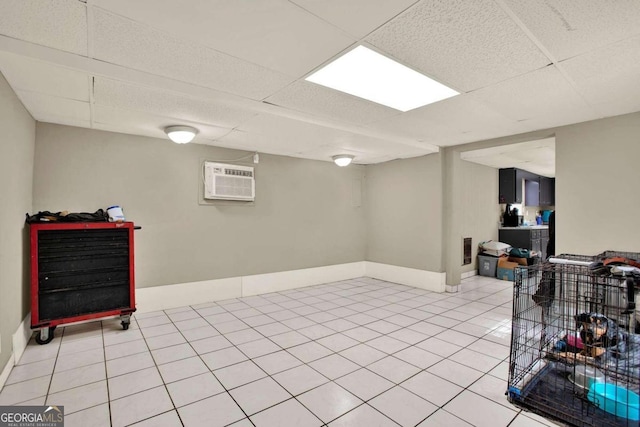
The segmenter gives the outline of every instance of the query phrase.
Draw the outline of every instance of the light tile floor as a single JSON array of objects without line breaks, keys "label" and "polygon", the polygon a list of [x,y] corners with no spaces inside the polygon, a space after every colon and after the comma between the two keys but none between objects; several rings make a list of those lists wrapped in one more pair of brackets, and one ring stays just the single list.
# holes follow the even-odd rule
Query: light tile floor
[{"label": "light tile floor", "polygon": [[555,424],[511,405],[505,397],[509,350],[512,283],[476,276],[463,281],[460,292],[439,294],[369,278],[362,278],[287,291],[134,315],[129,331],[122,331],[117,318],[59,328],[53,341],[44,347],[31,342],[0,393],[0,404],[65,405],[65,426],[226,426],[406,426],[450,426],[531,427]]}]

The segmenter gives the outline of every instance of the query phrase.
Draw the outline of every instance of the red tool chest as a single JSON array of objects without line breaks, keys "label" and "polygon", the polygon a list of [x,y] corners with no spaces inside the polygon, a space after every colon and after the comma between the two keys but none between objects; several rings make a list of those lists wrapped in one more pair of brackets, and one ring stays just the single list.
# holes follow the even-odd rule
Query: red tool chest
[{"label": "red tool chest", "polygon": [[135,309],[134,250],[134,224],[130,222],[113,223],[101,222],[79,222],[75,223],[30,223],[31,294],[31,328],[41,330],[35,340],[40,344],[45,344],[53,340],[53,331],[57,325],[103,317],[120,315],[123,329],[129,329],[130,315]]}]

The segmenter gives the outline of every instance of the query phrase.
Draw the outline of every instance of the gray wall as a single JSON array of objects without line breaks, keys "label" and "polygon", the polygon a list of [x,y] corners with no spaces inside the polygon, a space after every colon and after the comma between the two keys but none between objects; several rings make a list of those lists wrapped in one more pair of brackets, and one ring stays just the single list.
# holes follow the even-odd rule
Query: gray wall
[{"label": "gray wall", "polygon": [[368,166],[366,170],[365,205],[367,232],[367,243],[366,260],[376,262],[436,272],[443,272],[442,237],[442,159],[439,153],[421,157],[394,161]]},{"label": "gray wall", "polygon": [[[443,148],[444,167],[443,174],[443,253],[447,285],[459,285],[462,274],[477,269],[477,245],[482,241],[498,239],[498,229],[499,207],[497,203],[498,187],[498,173],[497,169],[480,165],[462,160],[459,154],[470,146],[454,146]],[[472,237],[472,264],[463,265],[464,255],[463,238]]]},{"label": "gray wall", "polygon": [[[637,223],[640,201],[637,188],[640,183],[640,174],[637,160],[640,156],[640,112],[620,116],[478,142],[449,148],[460,152],[546,138],[556,136],[556,253],[567,253],[593,255],[608,250],[640,252],[640,233]],[[451,188],[445,188],[445,192],[449,192]]]},{"label": "gray wall", "polygon": [[32,211],[32,186],[34,158],[35,122],[19,100],[0,72],[0,137],[0,199],[2,203],[0,210],[0,334],[1,338],[0,371],[4,368],[12,353],[12,336],[29,311],[28,237],[25,225],[25,213]]},{"label": "gray wall", "polygon": [[477,254],[478,244],[483,241],[498,240],[498,229],[500,210],[497,203],[498,193],[498,169],[465,161],[461,161],[462,177],[462,237],[472,237],[472,263],[461,267],[463,272],[468,272],[477,269]]},{"label": "gray wall", "polygon": [[[458,152],[452,149],[443,149],[442,153],[417,158],[402,160],[367,166],[366,180],[367,260],[377,262],[437,272],[457,273],[458,279],[454,279],[450,284],[458,283],[460,272],[473,271],[476,267],[477,244],[481,241],[498,238],[499,207],[497,203],[498,183],[498,173],[496,169],[460,160]],[[462,237],[473,237],[473,261],[471,265],[462,266]],[[451,225],[447,235],[446,223]]]},{"label": "gray wall", "polygon": [[596,254],[605,250],[614,250],[640,252],[640,125],[640,112],[559,128],[556,134],[556,191],[557,253]]},{"label": "gray wall", "polygon": [[363,210],[352,193],[353,183],[363,180],[364,166],[340,168],[331,163],[276,156],[262,155],[256,169],[256,203],[220,202],[206,206],[200,205],[201,162],[207,160],[236,159],[248,153],[196,144],[178,145],[166,140],[48,124],[38,123],[37,129],[33,211],[46,210],[92,211],[115,204],[122,205],[126,218],[144,228],[136,232],[136,287],[145,287],[290,270],[360,261],[364,260],[366,235]]}]

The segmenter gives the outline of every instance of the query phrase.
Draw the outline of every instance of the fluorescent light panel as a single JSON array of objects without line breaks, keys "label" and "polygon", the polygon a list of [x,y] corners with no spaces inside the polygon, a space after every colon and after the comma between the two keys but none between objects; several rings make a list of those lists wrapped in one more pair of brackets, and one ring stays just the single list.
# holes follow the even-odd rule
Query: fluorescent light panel
[{"label": "fluorescent light panel", "polygon": [[404,112],[460,94],[458,92],[364,46],[359,46],[312,74],[305,80],[318,84],[384,105]]}]

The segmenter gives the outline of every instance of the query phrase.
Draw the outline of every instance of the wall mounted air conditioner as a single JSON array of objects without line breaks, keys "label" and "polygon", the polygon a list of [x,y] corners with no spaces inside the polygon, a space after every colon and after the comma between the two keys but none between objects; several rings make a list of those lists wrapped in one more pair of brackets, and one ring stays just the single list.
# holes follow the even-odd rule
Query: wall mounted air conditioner
[{"label": "wall mounted air conditioner", "polygon": [[209,162],[204,162],[204,198],[208,199],[229,200],[254,201],[255,197],[255,190],[254,167],[242,166]]}]

